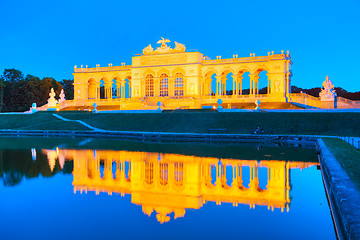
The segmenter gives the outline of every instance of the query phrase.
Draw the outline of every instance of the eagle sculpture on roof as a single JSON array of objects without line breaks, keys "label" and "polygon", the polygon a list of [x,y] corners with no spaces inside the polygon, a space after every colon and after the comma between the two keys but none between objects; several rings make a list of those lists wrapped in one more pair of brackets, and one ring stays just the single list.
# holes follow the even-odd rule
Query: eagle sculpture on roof
[{"label": "eagle sculpture on roof", "polygon": [[158,41],[157,44],[161,44],[161,48],[163,48],[167,47],[166,43],[170,43],[171,41],[169,39],[165,39],[162,37],[161,36],[161,40]]}]

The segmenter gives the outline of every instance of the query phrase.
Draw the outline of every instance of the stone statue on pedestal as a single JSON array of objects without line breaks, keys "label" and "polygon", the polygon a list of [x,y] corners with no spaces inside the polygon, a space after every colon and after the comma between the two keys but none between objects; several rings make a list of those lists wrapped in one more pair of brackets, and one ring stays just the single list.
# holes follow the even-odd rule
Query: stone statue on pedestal
[{"label": "stone statue on pedestal", "polygon": [[66,100],[64,90],[65,89],[61,89],[61,92],[59,96],[60,96],[59,103],[64,102]]},{"label": "stone statue on pedestal", "polygon": [[51,88],[51,92],[49,94],[50,98],[48,100],[48,110],[49,108],[54,109],[55,107],[55,110],[57,106],[56,106],[58,102],[55,98],[55,94],[56,95],[53,88]]},{"label": "stone statue on pedestal", "polygon": [[319,94],[321,101],[334,101],[334,100],[337,95],[334,89],[334,86],[331,81],[330,82],[328,75],[322,85],[323,87],[323,88]]}]

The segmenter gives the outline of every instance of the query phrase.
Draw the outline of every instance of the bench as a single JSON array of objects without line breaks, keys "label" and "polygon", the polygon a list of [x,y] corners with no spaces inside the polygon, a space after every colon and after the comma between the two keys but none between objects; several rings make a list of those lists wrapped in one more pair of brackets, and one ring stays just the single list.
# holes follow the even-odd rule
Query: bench
[{"label": "bench", "polygon": [[272,129],[262,129],[262,131],[260,132],[256,132],[255,133],[256,129],[251,129],[250,133],[254,135],[273,135],[274,130]]}]

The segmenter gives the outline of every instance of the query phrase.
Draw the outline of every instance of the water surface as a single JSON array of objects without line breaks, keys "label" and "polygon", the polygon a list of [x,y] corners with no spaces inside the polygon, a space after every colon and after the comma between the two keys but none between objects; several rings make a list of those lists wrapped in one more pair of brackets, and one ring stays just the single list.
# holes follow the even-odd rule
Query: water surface
[{"label": "water surface", "polygon": [[0,175],[3,181],[0,185],[1,239],[116,239],[120,238],[143,239],[217,239],[221,238],[234,239],[334,239],[335,236],[329,208],[323,186],[315,149],[311,147],[255,144],[221,145],[194,144],[125,142],[116,140],[111,140],[72,138],[0,138]]}]

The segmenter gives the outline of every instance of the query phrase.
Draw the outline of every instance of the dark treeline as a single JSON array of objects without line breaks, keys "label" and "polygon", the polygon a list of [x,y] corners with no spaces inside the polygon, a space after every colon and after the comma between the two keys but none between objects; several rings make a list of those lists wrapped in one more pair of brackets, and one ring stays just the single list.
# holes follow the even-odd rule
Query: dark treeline
[{"label": "dark treeline", "polygon": [[0,111],[5,112],[21,112],[29,110],[32,104],[35,103],[39,106],[46,104],[49,97],[49,93],[51,88],[53,87],[58,99],[61,89],[64,89],[65,94],[67,99],[69,100],[73,99],[73,80],[63,80],[59,82],[54,79],[55,78],[47,77],[41,79],[38,77],[29,74],[24,77],[24,75],[20,70],[12,69],[5,69],[3,73],[0,77]]},{"label": "dark treeline", "polygon": [[51,171],[48,162],[47,155],[43,153],[38,149],[35,162],[32,158],[32,155],[30,149],[27,150],[19,149],[16,150],[0,150],[0,182],[1,178],[5,187],[15,186],[21,183],[24,178],[36,178],[41,175],[45,177],[51,177],[59,173],[67,174],[71,174],[73,170],[73,161],[66,161],[63,169],[62,170],[57,160],[53,171]]},{"label": "dark treeline", "polygon": [[[349,92],[344,89],[340,87],[335,87],[334,89],[336,92],[338,97],[343,97],[352,100],[360,100],[360,91],[356,92]],[[310,95],[315,97],[319,97],[319,93],[320,93],[322,88],[318,87],[309,89],[306,89],[300,88],[296,86],[291,86],[291,92],[294,93],[298,93],[302,92]]]}]

